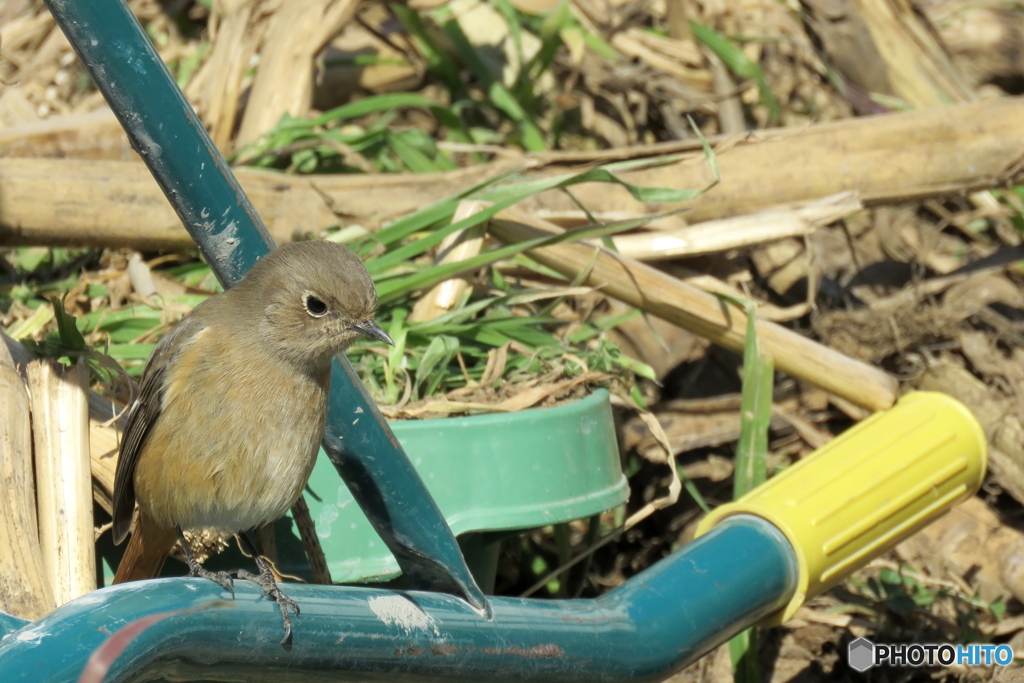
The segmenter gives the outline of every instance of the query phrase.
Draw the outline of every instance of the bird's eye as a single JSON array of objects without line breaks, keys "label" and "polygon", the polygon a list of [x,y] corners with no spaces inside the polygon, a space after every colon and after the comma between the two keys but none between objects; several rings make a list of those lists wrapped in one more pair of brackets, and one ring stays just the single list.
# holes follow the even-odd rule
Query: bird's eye
[{"label": "bird's eye", "polygon": [[312,295],[307,295],[304,300],[304,307],[309,314],[314,317],[321,317],[327,313],[328,307],[323,301]]}]

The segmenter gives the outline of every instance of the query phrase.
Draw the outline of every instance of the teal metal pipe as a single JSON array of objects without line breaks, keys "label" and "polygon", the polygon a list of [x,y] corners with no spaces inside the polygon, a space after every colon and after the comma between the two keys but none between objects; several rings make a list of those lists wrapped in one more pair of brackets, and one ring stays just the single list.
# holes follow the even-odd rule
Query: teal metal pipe
[{"label": "teal metal pipe", "polygon": [[[48,7],[125,130],[133,147],[142,157],[208,263],[225,288],[237,283],[257,260],[275,245],[245,194],[138,23],[123,0],[46,0]],[[328,415],[323,444],[327,453],[414,588],[448,592],[462,597],[478,608],[486,608],[486,599],[473,579],[451,529],[369,394],[344,356],[334,360]],[[352,420],[351,414],[360,414],[364,419]]]},{"label": "teal metal pipe", "polygon": [[0,682],[76,682],[89,656],[113,633],[143,616],[178,611],[142,632],[117,659],[106,680],[110,683],[158,679],[200,681],[434,681],[456,676],[459,681],[605,682],[661,680],[748,626],[783,607],[794,594],[798,569],[791,546],[774,526],[758,517],[740,516],[727,519],[711,531],[605,595],[596,599],[554,600],[492,597],[490,616],[447,594],[333,586],[289,586],[289,593],[302,606],[290,652],[280,648],[281,623],[277,607],[260,597],[258,588],[239,583],[237,599],[203,610],[187,612],[226,597],[214,583],[201,579],[165,579],[120,585],[91,593],[68,604],[41,620],[0,639]]}]

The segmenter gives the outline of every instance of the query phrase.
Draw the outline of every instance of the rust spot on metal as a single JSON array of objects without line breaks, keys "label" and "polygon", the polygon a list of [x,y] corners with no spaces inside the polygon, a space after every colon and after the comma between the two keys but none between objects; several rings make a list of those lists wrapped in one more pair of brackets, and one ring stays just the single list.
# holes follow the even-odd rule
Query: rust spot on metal
[{"label": "rust spot on metal", "polygon": [[410,642],[406,649],[398,648],[394,651],[396,656],[406,655],[413,656],[420,656],[426,654],[427,650],[426,648],[417,647],[415,642]]},{"label": "rust spot on metal", "polygon": [[[403,450],[401,446],[384,417],[377,407],[375,405],[370,407],[371,416],[375,418],[381,429],[391,444],[394,449],[401,451]],[[356,377],[355,381],[361,381]]]},{"label": "rust spot on metal", "polygon": [[527,649],[517,647],[499,648],[481,648],[482,652],[493,655],[511,655],[534,659],[544,659],[564,656],[564,651],[558,646],[554,644],[540,644]]},{"label": "rust spot on metal", "polygon": [[536,645],[529,649],[525,650],[518,648],[506,648],[507,654],[513,654],[529,658],[540,658],[542,659],[560,657],[564,656],[564,651],[558,645],[553,644],[542,644]]},{"label": "rust spot on metal", "polygon": [[447,656],[455,654],[459,652],[461,648],[453,645],[431,645],[430,648],[431,653],[438,656]]},{"label": "rust spot on metal", "polygon": [[587,618],[567,616],[563,616],[561,619],[562,622],[577,623],[585,623],[608,622],[612,621],[608,616],[596,616]]}]

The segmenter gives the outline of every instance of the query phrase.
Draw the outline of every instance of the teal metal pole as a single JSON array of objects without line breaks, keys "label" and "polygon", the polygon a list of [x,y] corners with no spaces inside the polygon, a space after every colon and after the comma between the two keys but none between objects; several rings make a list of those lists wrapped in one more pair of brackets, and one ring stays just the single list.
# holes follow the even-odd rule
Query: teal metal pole
[{"label": "teal metal pole", "polygon": [[261,599],[257,588],[239,583],[237,599],[192,612],[225,596],[213,582],[199,579],[169,579],[125,584],[93,592],[68,604],[38,622],[8,634],[0,641],[0,682],[76,682],[91,654],[112,634],[148,614],[173,613],[140,633],[114,662],[107,683],[161,679],[199,681],[437,681],[453,677],[460,681],[603,682],[660,681],[759,619],[782,608],[795,592],[798,570],[791,546],[774,526],[758,517],[730,517],[711,531],[604,596],[595,599],[553,600],[492,597],[490,616],[447,594],[333,586],[289,585],[289,594],[302,605],[290,652],[278,646],[282,626],[276,605]]},{"label": "teal metal pole", "polygon": [[[208,263],[225,288],[237,283],[254,263],[275,245],[245,194],[138,23],[123,0],[46,0],[48,7],[125,130],[134,149],[140,154]],[[323,444],[327,453],[414,588],[441,591],[461,596],[477,608],[486,608],[486,599],[472,578],[454,536],[430,494],[346,358],[342,356],[334,360],[328,415]],[[360,414],[365,419],[351,420],[352,413]]]}]

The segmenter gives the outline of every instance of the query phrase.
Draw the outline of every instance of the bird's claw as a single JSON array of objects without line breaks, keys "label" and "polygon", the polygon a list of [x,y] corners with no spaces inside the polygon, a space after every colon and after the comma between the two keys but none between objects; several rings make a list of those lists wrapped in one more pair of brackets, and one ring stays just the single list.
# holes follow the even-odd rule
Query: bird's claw
[{"label": "bird's claw", "polygon": [[190,566],[189,576],[192,577],[206,578],[220,585],[226,591],[230,593],[233,600],[235,597],[232,575],[228,572],[224,571],[211,571],[204,569],[197,562],[195,566]]},{"label": "bird's claw", "polygon": [[288,611],[289,607],[297,618],[300,614],[300,609],[297,602],[283,593],[275,581],[272,573],[268,567],[261,567],[261,571],[258,575],[245,570],[238,570],[234,572],[236,578],[253,582],[260,586],[263,590],[265,595],[278,604],[281,614],[285,633],[280,645],[287,647],[292,637],[292,623]]}]

